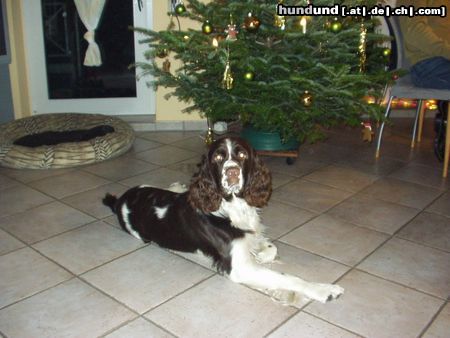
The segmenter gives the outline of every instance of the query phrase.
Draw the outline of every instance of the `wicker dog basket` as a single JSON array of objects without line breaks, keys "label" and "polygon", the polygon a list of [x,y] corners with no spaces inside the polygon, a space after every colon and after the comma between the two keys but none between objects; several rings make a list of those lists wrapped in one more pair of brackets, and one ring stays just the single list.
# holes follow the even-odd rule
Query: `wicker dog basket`
[{"label": "wicker dog basket", "polygon": [[[59,168],[64,168],[94,163],[118,156],[129,150],[133,143],[135,137],[134,132],[130,125],[118,118],[110,116],[95,114],[63,113],[56,114],[45,114],[19,119],[0,126],[0,165],[5,167],[14,168],[40,169]],[[15,145],[15,141],[24,136],[50,131],[67,131],[81,129],[89,129],[102,125],[113,126],[114,131],[103,136],[93,138],[87,141],[62,143],[54,145],[46,145],[35,147],[30,147]]]}]

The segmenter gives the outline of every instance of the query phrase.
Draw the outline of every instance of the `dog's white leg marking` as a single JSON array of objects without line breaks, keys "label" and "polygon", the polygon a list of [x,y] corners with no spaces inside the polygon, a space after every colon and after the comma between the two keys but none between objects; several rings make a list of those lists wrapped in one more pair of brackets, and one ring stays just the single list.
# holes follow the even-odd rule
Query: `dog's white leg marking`
[{"label": "dog's white leg marking", "polygon": [[154,207],[156,216],[157,216],[159,220],[160,219],[164,218],[168,210],[168,206],[165,207]]},{"label": "dog's white leg marking", "polygon": [[186,186],[186,185],[183,184],[179,182],[175,182],[171,184],[167,190],[171,191],[172,192],[179,193],[183,193],[187,191],[188,190]]},{"label": "dog's white leg marking", "polygon": [[127,206],[126,204],[123,204],[121,211],[122,217],[125,224],[125,226],[129,233],[135,237],[136,238],[142,240],[138,232],[137,232],[133,229],[129,220],[129,217],[130,211]]},{"label": "dog's white leg marking", "polygon": [[308,282],[297,277],[273,271],[255,263],[250,252],[250,245],[248,237],[243,239],[237,240],[233,243],[231,252],[232,260],[232,267],[230,275],[230,279],[235,282],[246,284],[253,287],[272,290],[288,290],[300,293],[311,299],[319,301],[323,303],[338,297],[344,292],[343,288],[337,285],[314,283]]},{"label": "dog's white leg marking", "polygon": [[256,261],[259,263],[263,264],[272,262],[276,259],[277,255],[277,247],[271,242],[266,238],[262,237],[261,238],[257,240],[256,248],[253,249],[252,252],[255,256]]}]

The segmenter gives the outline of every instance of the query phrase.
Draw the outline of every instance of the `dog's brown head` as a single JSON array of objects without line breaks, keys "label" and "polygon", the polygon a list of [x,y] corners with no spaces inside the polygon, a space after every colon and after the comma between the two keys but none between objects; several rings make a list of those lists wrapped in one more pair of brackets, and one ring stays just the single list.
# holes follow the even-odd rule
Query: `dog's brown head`
[{"label": "dog's brown head", "polygon": [[192,206],[206,213],[215,211],[219,208],[223,198],[227,199],[234,195],[238,197],[244,198],[249,205],[260,208],[266,205],[271,195],[272,190],[271,185],[271,176],[269,170],[260,160],[253,149],[243,139],[235,137],[225,137],[218,140],[211,145],[207,155],[204,156],[199,166],[199,170],[194,176],[189,191],[189,200]]}]

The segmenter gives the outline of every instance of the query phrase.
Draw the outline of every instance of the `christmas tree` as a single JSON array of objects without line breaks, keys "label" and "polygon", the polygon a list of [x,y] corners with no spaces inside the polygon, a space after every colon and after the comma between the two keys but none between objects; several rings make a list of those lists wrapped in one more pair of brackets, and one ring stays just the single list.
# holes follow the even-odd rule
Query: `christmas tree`
[{"label": "christmas tree", "polygon": [[[149,45],[147,56],[149,62],[138,64],[142,75],[151,75],[153,87],[163,86],[173,88],[172,94],[180,100],[188,103],[187,113],[197,111],[212,122],[238,120],[264,131],[277,131],[285,139],[294,138],[301,141],[315,139],[323,128],[339,123],[355,125],[361,123],[361,115],[378,118],[381,106],[368,103],[367,97],[372,95],[378,101],[390,76],[386,71],[390,50],[379,43],[387,38],[374,32],[377,22],[373,18],[348,16],[281,16],[277,11],[278,2],[271,0],[217,0],[206,3],[196,0],[187,0],[176,5],[171,15],[173,20],[167,30],[157,32],[138,28],[146,36],[142,42]],[[372,0],[345,0],[289,1],[282,1],[282,6],[340,6],[355,7],[364,5],[369,8],[377,4]],[[185,30],[179,25],[178,16],[186,17],[199,22],[197,30]],[[169,56],[181,60],[181,67],[171,71],[169,60],[165,61],[162,67],[158,65],[157,59]]]}]

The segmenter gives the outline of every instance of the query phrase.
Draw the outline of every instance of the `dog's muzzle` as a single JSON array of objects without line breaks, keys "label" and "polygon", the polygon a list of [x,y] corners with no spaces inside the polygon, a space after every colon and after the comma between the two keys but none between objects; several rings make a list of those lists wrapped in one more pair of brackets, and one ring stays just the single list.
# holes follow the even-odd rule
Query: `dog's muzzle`
[{"label": "dog's muzzle", "polygon": [[232,187],[236,185],[239,185],[240,181],[240,175],[241,169],[238,167],[230,167],[225,170],[226,179],[229,187]]}]

